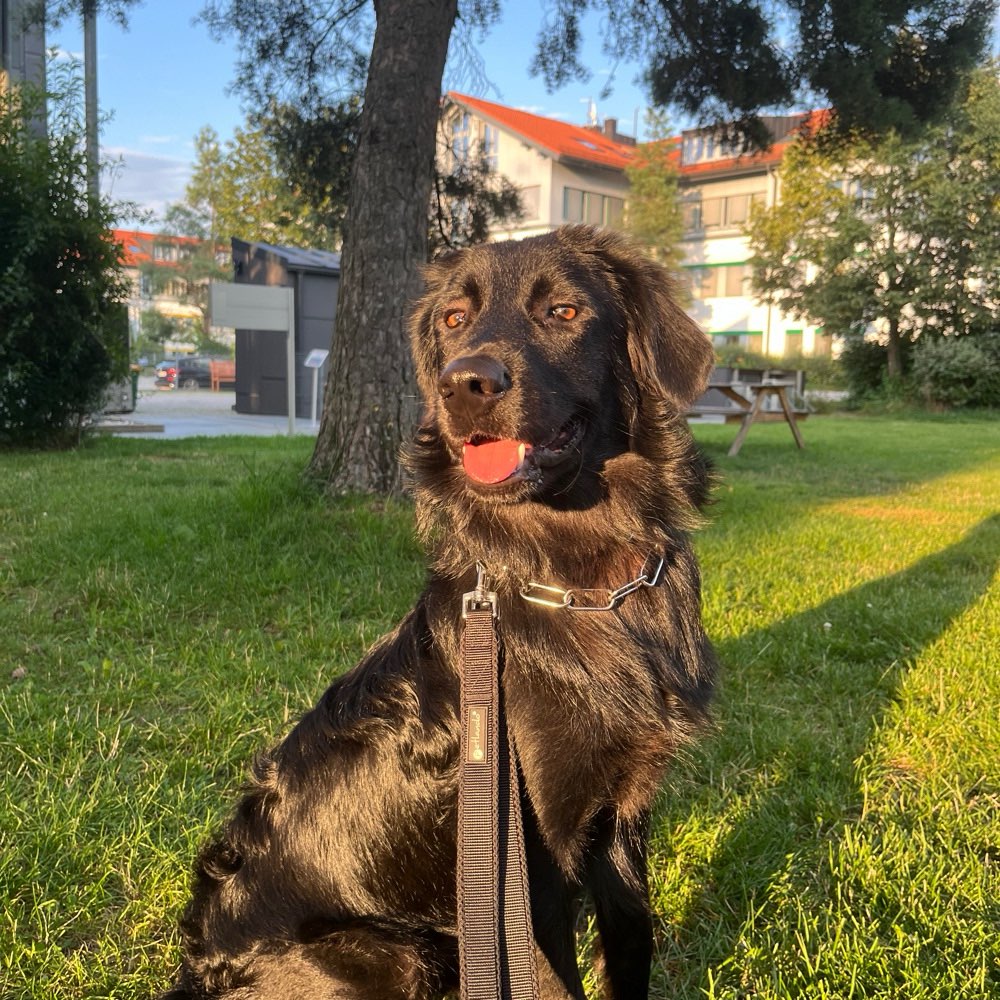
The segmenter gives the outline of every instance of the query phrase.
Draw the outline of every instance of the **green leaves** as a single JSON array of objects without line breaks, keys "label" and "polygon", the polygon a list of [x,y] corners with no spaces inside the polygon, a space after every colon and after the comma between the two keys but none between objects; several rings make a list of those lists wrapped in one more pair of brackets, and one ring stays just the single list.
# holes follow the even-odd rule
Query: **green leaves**
[{"label": "green leaves", "polygon": [[118,247],[110,241],[109,232],[116,224],[116,207],[104,200],[91,201],[87,196],[85,162],[81,141],[82,129],[66,94],[56,98],[47,136],[39,136],[31,127],[31,112],[38,95],[15,90],[0,94],[0,290],[0,446],[52,446],[76,441],[84,418],[99,407],[111,378],[125,374],[128,328],[121,303],[127,293]]},{"label": "green leaves", "polygon": [[669,159],[670,143],[668,126],[665,117],[650,113],[647,117],[647,124],[655,141],[636,147],[633,161],[625,170],[630,185],[626,216],[626,229],[637,241],[648,248],[654,258],[672,270],[678,271],[685,255],[681,244],[684,234],[683,212],[678,192],[678,172]]},{"label": "green leaves", "polygon": [[905,141],[891,132],[875,144],[861,139],[835,146],[817,139],[797,141],[786,154],[781,171],[781,203],[753,214],[747,231],[751,242],[754,287],[761,297],[791,314],[825,326],[830,333],[845,335],[876,332],[888,341],[889,375],[903,373],[900,343],[926,334],[977,335],[994,327],[1000,317],[1000,223],[996,209],[1000,182],[1000,87],[994,66],[988,65],[973,75],[966,100],[954,109],[949,125],[926,130],[917,141]]}]

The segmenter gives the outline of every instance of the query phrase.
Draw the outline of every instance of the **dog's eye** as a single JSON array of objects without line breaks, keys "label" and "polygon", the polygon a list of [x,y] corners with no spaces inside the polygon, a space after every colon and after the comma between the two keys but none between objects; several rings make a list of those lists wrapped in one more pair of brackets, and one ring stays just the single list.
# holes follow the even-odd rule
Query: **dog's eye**
[{"label": "dog's eye", "polygon": [[552,307],[550,313],[555,317],[565,321],[573,320],[577,315],[577,308],[571,305],[559,305]]},{"label": "dog's eye", "polygon": [[466,321],[466,310],[456,309],[447,312],[444,317],[444,322],[448,328],[455,329]]}]

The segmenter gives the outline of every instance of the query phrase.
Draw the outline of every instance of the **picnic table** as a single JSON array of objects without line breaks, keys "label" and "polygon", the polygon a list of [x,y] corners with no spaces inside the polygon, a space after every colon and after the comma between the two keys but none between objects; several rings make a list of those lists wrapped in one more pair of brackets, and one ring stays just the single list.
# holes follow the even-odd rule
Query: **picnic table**
[{"label": "picnic table", "polygon": [[223,382],[231,383],[235,382],[235,361],[229,360],[212,360],[209,362],[211,390],[216,391],[220,391]]},{"label": "picnic table", "polygon": [[[797,421],[805,418],[808,412],[804,405],[796,408],[789,398],[789,393],[801,394],[804,381],[804,372],[781,369],[752,369],[717,366],[712,373],[707,391],[688,409],[687,416],[722,415],[727,422],[740,422],[740,428],[728,452],[729,456],[735,456],[740,450],[752,424],[757,420],[784,419],[789,425],[798,448],[804,448],[804,443]],[[773,400],[777,403],[777,407],[768,403]]]}]

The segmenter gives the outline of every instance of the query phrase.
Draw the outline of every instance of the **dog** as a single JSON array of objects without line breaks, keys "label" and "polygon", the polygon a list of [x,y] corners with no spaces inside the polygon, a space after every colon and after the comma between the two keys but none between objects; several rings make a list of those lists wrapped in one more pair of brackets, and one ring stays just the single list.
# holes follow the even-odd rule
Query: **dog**
[{"label": "dog", "polygon": [[462,595],[475,587],[479,562],[498,597],[505,713],[519,757],[531,910],[542,998],[585,998],[574,947],[580,899],[589,895],[596,915],[605,990],[613,1000],[647,998],[654,937],[647,887],[646,850],[651,808],[668,762],[707,721],[717,662],[700,620],[700,575],[688,538],[710,496],[711,476],[682,415],[706,385],[713,358],[708,340],[677,304],[669,275],[620,235],[587,227],[565,227],[544,236],[458,250],[426,266],[426,292],[413,309],[409,335],[426,414],[403,455],[414,493],[417,529],[430,555],[429,579],[413,610],[352,671],[335,681],[276,749],[256,760],[249,785],[222,833],[199,854],[191,901],[181,920],[183,965],[168,1000],[429,1000],[457,989],[456,856]]}]

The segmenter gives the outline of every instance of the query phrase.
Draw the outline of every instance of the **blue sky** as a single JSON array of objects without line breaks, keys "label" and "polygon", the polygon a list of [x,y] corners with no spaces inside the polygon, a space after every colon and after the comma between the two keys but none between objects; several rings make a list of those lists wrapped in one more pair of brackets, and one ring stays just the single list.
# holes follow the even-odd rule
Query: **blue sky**
[{"label": "blue sky", "polygon": [[[118,199],[135,201],[159,214],[166,204],[181,198],[193,155],[193,137],[202,126],[212,125],[224,140],[245,120],[238,95],[229,92],[235,69],[235,44],[213,42],[204,26],[194,24],[203,0],[147,0],[132,10],[127,31],[102,18],[98,25],[98,81],[101,112],[111,117],[102,127],[102,146],[106,157],[121,163],[112,176],[104,176],[103,190]],[[585,63],[592,71],[591,79],[548,94],[542,81],[528,74],[545,5],[539,0],[504,0],[502,20],[475,46],[482,59],[486,81],[472,84],[457,54],[451,58],[443,86],[577,124],[585,123],[590,99],[595,100],[599,118],[618,117],[620,130],[632,134],[637,121],[641,137],[646,97],[636,79],[640,70],[633,64],[614,64],[601,50],[601,23],[597,17],[585,23]],[[83,59],[80,26],[69,23],[48,33],[47,44]],[[613,74],[611,95],[600,97]]]}]

